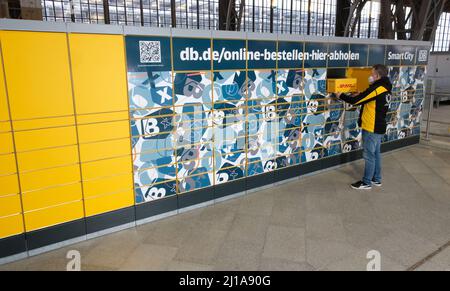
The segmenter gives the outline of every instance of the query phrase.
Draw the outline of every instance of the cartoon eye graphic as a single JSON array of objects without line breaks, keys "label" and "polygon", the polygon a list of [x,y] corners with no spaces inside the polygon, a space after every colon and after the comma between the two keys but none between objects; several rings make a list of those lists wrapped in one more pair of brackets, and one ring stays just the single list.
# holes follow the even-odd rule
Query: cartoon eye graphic
[{"label": "cartoon eye graphic", "polygon": [[265,170],[270,171],[272,171],[276,169],[277,168],[277,164],[276,163],[272,161],[268,161],[265,166]]},{"label": "cartoon eye graphic", "polygon": [[352,148],[351,144],[345,144],[343,148],[343,152],[346,153],[351,151],[352,149]]},{"label": "cartoon eye graphic", "polygon": [[201,97],[205,86],[202,84],[195,81],[191,81],[187,83],[186,83],[183,91],[184,95],[189,97],[192,96],[195,98],[197,98]]},{"label": "cartoon eye graphic", "polygon": [[402,93],[401,91],[401,101],[404,103],[408,101],[408,93],[407,91],[403,91]]},{"label": "cartoon eye graphic", "polygon": [[190,165],[191,161],[192,160],[196,158],[197,154],[195,150],[193,149],[191,149],[182,154],[181,159],[181,163],[182,161],[184,165]]},{"label": "cartoon eye graphic", "polygon": [[276,107],[272,105],[271,106],[267,106],[263,109],[265,109],[266,117],[267,118],[271,120],[275,119],[276,117]]},{"label": "cartoon eye graphic", "polygon": [[267,114],[267,118],[272,120],[276,118],[276,113],[274,112],[268,112]]},{"label": "cartoon eye graphic", "polygon": [[134,96],[133,94],[132,100],[135,105],[141,108],[146,108],[144,107],[148,106],[148,101],[143,96],[139,94],[135,94]]},{"label": "cartoon eye graphic", "polygon": [[399,139],[403,139],[405,136],[406,135],[405,132],[401,131],[400,133],[399,131],[398,137]]},{"label": "cartoon eye graphic", "polygon": [[319,103],[317,102],[319,101],[310,101],[308,104],[308,108],[309,108],[311,112],[316,112],[318,108]]},{"label": "cartoon eye graphic", "polygon": [[229,180],[229,176],[228,173],[218,173],[217,178],[217,183],[223,183],[228,181]]},{"label": "cartoon eye graphic", "polygon": [[154,187],[150,189],[149,190],[145,195],[145,198],[148,199],[158,199],[164,197],[165,197],[166,193],[166,189],[162,188],[158,188]]},{"label": "cartoon eye graphic", "polygon": [[214,124],[219,125],[223,124],[224,117],[225,115],[223,111],[214,111],[213,114],[213,120]]},{"label": "cartoon eye graphic", "polygon": [[293,88],[295,89],[299,89],[300,87],[300,90],[302,86],[300,85],[302,84],[301,75],[296,75],[296,76],[293,83]]},{"label": "cartoon eye graphic", "polygon": [[311,155],[311,160],[317,160],[319,157],[319,153],[317,152],[312,152]]}]

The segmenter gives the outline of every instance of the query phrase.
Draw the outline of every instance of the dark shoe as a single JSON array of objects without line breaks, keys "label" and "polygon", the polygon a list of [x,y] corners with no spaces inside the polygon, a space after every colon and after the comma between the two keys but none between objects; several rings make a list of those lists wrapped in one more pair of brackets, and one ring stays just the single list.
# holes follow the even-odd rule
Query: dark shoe
[{"label": "dark shoe", "polygon": [[370,186],[372,185],[366,184],[362,181],[358,181],[358,182],[351,184],[351,186],[353,189],[364,190],[369,190],[373,187]]},{"label": "dark shoe", "polygon": [[382,185],[382,184],[383,183],[372,180],[372,185],[379,187],[383,186]]}]

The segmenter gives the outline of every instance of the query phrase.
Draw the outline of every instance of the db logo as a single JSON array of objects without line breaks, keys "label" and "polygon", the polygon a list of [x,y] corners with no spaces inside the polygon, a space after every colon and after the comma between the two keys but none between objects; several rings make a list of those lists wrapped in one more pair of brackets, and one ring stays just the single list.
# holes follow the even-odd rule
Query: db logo
[{"label": "db logo", "polygon": [[419,50],[418,55],[418,61],[421,62],[426,62],[427,60],[428,55],[428,51],[426,50]]}]

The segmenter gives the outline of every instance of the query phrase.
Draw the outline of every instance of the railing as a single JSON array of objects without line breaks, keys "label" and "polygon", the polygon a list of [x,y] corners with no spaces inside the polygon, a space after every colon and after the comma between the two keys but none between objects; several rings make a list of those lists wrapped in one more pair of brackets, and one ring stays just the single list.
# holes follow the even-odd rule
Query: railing
[{"label": "railing", "polygon": [[[435,86],[435,80],[431,79],[429,85],[431,90],[425,94],[429,98],[428,105],[427,119],[422,121],[426,121],[425,135],[424,139],[428,141],[430,140],[430,134],[438,136],[448,137],[450,141],[450,108],[448,109],[449,113],[448,115],[448,120],[433,120],[433,113],[436,102],[436,108],[439,108],[439,104],[442,98],[450,99],[450,92],[441,90],[436,91]],[[448,133],[431,133],[431,123],[435,123],[448,126]],[[443,109],[443,111],[447,111],[447,109]]]}]

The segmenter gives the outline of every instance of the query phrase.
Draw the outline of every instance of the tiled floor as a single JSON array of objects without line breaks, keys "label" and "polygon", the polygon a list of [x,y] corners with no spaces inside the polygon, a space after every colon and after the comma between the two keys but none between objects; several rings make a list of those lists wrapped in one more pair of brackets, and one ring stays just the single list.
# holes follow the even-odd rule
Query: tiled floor
[{"label": "tiled floor", "polygon": [[[67,262],[66,255],[69,250],[78,250],[81,254],[82,270],[365,270],[368,263],[367,254],[370,249],[381,252],[381,270],[406,270],[450,241],[450,151],[422,145],[418,145],[384,155],[383,159],[384,172],[383,187],[361,192],[349,188],[349,183],[360,177],[364,164],[359,161],[335,170],[304,178],[269,189],[130,229],[91,240],[2,266],[0,270],[65,270]],[[450,270],[450,246],[418,267],[417,270]]]}]

